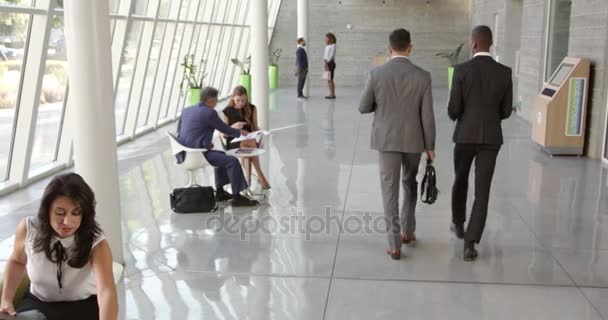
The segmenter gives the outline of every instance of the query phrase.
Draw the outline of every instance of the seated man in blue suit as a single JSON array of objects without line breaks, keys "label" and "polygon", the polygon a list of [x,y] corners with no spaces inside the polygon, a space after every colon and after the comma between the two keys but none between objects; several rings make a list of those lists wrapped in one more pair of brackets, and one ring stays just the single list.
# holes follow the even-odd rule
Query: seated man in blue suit
[{"label": "seated man in blue suit", "polygon": [[[248,198],[239,193],[247,188],[247,183],[242,170],[239,160],[220,151],[213,150],[212,140],[215,129],[226,135],[234,137],[248,134],[245,130],[240,130],[242,122],[239,129],[233,128],[225,124],[220,118],[214,109],[217,104],[218,96],[218,90],[211,87],[207,87],[202,90],[199,104],[185,108],[182,112],[177,129],[179,142],[187,147],[194,148],[204,148],[208,150],[203,154],[210,164],[215,167],[216,195],[216,201],[224,201],[232,199],[232,206],[254,206],[259,205],[259,202]],[[232,189],[232,195],[225,191],[223,187],[230,182]]]}]

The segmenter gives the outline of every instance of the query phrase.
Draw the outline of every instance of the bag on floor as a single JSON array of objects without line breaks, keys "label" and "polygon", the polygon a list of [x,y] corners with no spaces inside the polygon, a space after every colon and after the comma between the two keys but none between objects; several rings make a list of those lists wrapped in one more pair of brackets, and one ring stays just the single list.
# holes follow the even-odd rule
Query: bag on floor
[{"label": "bag on floor", "polygon": [[421,201],[427,204],[433,204],[436,200],[438,196],[439,191],[436,186],[436,172],[434,167],[431,161],[427,159],[425,174],[422,181],[421,188]]},{"label": "bag on floor", "polygon": [[177,213],[202,213],[215,211],[217,208],[214,189],[212,187],[192,186],[194,187],[182,188],[176,188],[170,195],[170,204],[173,211]]}]

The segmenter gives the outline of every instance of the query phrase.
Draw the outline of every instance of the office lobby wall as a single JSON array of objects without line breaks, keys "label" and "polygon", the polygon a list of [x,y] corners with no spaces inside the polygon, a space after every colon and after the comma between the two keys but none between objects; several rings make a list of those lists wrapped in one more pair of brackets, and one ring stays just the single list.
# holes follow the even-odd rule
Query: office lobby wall
[{"label": "office lobby wall", "polygon": [[586,154],[591,158],[601,158],[605,121],[606,104],[608,77],[607,61],[608,57],[608,1],[588,0],[574,0],[572,4],[572,9],[568,52],[570,56],[590,58],[592,64],[591,87],[589,92],[590,100],[588,106],[588,130]]},{"label": "office lobby wall", "polygon": [[[495,41],[494,45],[495,55],[499,57],[500,62],[512,68],[517,77],[514,77],[514,101],[521,101],[520,116],[529,121],[531,118],[532,106],[534,98],[538,93],[542,84],[544,41],[546,0],[523,0],[521,12],[514,21],[513,16],[515,8],[513,2],[518,0],[472,0],[471,17],[472,26],[483,24],[490,26],[494,32]],[[516,66],[516,58],[512,48],[515,44],[520,46],[519,70],[515,70]],[[519,28],[513,28],[512,24],[520,23]],[[496,25],[496,19],[498,19],[498,30],[494,30]]]},{"label": "office lobby wall", "polygon": [[[592,72],[588,119],[588,131],[586,155],[593,158],[597,158],[601,156],[604,131],[608,77],[608,70],[606,66],[608,59],[608,1],[586,0],[572,1],[568,49],[568,56],[589,58],[592,63]],[[520,53],[519,76],[516,80],[515,97],[522,101],[520,116],[530,121],[534,97],[539,93],[543,82],[545,58],[545,48],[547,21],[546,13],[549,0],[523,0],[520,39],[521,48]],[[512,3],[518,0],[472,0],[471,19],[472,25],[486,24],[494,28],[495,16],[499,16],[498,30],[495,30],[495,50],[502,63],[514,68],[516,62],[505,53],[512,44],[512,28],[506,27],[513,17],[510,11]]]},{"label": "office lobby wall", "polygon": [[[434,87],[447,87],[447,62],[435,56],[437,52],[453,50],[459,43],[467,41],[470,25],[470,0],[450,0],[430,1],[428,6],[425,1],[369,0],[345,0],[339,1],[309,0],[309,29],[308,50],[310,69],[310,84],[314,86],[322,86],[326,84],[320,79],[323,68],[322,59],[324,47],[324,35],[328,32],[335,33],[338,41],[336,60],[337,65],[336,82],[338,86],[359,86],[363,84],[370,68],[373,57],[379,54],[387,54],[388,35],[393,29],[401,27],[411,30],[414,49],[412,60],[432,73]],[[283,54],[279,61],[281,85],[295,85],[294,75],[297,28],[297,0],[282,1],[271,45],[271,49],[282,48]],[[469,54],[465,47],[464,56]],[[346,28],[350,23],[351,29]]]}]

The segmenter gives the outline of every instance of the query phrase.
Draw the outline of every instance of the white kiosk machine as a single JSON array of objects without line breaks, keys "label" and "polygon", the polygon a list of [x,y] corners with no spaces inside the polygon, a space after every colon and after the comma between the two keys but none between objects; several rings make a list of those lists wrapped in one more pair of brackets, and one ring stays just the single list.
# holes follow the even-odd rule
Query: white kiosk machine
[{"label": "white kiosk machine", "polygon": [[534,99],[534,111],[532,117],[532,139],[551,155],[582,155],[585,141],[586,111],[588,96],[588,86],[590,67],[590,60],[577,58],[565,57],[548,82],[544,86],[541,93]]}]

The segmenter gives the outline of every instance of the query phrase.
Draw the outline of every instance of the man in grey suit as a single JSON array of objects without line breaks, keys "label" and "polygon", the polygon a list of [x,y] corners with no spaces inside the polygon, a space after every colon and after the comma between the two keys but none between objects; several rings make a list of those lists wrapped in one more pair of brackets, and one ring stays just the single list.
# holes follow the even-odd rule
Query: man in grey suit
[{"label": "man in grey suit", "polygon": [[[415,211],[417,199],[417,183],[416,178],[422,153],[426,152],[427,156],[433,162],[435,158],[435,123],[432,98],[431,78],[430,73],[413,64],[409,58],[412,48],[410,33],[404,29],[397,29],[389,35],[391,59],[383,65],[377,67],[372,70],[363,91],[359,108],[360,113],[374,113],[371,141],[371,148],[379,151],[381,187],[389,240],[389,255],[396,260],[400,259],[402,243],[412,245],[415,241]],[[403,206],[399,215],[399,183],[400,177],[405,192]],[[400,176],[403,167],[403,177]]]}]

